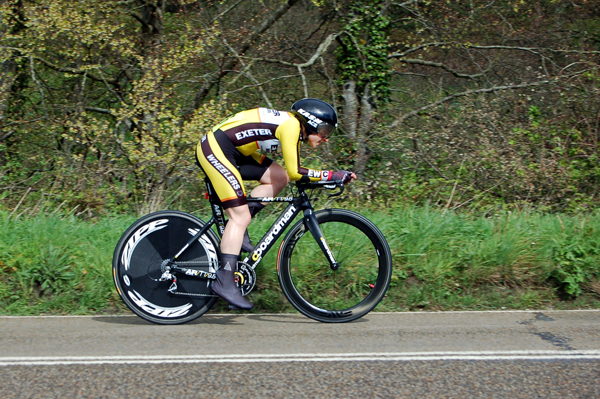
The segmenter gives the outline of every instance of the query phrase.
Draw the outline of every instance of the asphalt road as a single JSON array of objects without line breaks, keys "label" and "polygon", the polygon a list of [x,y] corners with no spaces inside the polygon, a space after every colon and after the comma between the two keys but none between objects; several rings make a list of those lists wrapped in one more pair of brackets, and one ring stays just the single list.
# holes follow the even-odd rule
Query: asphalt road
[{"label": "asphalt road", "polygon": [[351,324],[325,324],[312,321],[300,315],[206,315],[194,322],[178,326],[162,326],[150,324],[135,316],[95,317],[0,317],[0,398],[194,398],[198,397],[291,398],[404,397],[461,398],[479,397],[494,398],[600,398],[600,311],[545,311],[532,312],[372,313]]}]

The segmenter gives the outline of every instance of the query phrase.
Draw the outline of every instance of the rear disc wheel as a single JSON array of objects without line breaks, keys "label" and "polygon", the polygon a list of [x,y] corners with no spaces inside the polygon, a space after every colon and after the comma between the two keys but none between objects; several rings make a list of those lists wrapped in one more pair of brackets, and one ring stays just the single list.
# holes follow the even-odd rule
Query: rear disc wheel
[{"label": "rear disc wheel", "polygon": [[[168,292],[173,280],[159,281],[164,269],[165,260],[170,259],[182,249],[191,237],[201,229],[205,223],[192,215],[175,211],[161,211],[144,216],[133,224],[123,235],[117,244],[113,258],[113,274],[115,286],[124,303],[136,314],[146,320],[160,324],[180,324],[188,322],[200,316],[210,309],[217,299],[210,287],[210,280],[177,274],[177,289],[175,293]],[[220,254],[218,240],[210,230],[195,242],[178,258],[178,262],[192,262],[188,268],[214,273],[218,267]]]}]

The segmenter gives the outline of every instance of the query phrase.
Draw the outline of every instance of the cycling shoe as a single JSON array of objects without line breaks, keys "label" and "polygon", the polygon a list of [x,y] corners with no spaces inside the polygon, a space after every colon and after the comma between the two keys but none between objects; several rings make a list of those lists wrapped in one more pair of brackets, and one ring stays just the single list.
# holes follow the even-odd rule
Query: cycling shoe
[{"label": "cycling shoe", "polygon": [[245,299],[235,282],[234,270],[229,270],[220,269],[216,271],[217,278],[211,285],[213,292],[226,301],[231,305],[243,310],[249,310],[253,308],[253,304]]}]

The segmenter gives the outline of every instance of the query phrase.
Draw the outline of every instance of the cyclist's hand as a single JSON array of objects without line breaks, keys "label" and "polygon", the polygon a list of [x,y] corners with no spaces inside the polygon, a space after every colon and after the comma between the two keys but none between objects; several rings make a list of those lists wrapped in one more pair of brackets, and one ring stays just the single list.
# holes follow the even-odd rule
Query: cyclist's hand
[{"label": "cyclist's hand", "polygon": [[341,181],[341,182],[345,184],[350,182],[353,180],[357,179],[357,177],[355,173],[347,171],[339,171],[333,172],[332,170],[329,174],[329,180]]}]

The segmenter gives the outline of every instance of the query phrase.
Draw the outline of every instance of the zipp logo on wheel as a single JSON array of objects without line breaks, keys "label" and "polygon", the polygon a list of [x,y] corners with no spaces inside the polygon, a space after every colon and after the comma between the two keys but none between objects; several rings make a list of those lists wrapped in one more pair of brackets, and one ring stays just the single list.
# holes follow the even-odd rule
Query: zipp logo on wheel
[{"label": "zipp logo on wheel", "polygon": [[166,225],[168,221],[167,219],[160,219],[152,222],[138,229],[132,236],[128,241],[122,253],[121,261],[126,271],[129,269],[131,256],[135,248],[140,241],[141,240],[148,235],[157,230],[163,229]]}]

